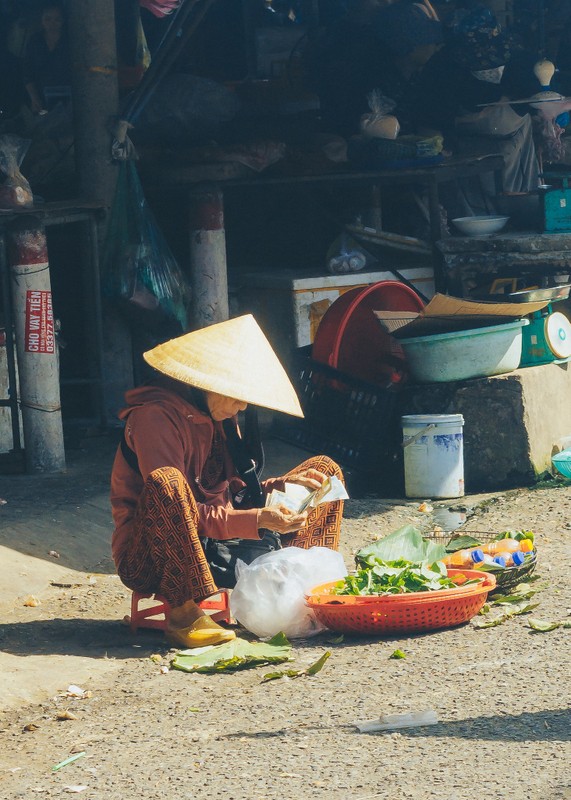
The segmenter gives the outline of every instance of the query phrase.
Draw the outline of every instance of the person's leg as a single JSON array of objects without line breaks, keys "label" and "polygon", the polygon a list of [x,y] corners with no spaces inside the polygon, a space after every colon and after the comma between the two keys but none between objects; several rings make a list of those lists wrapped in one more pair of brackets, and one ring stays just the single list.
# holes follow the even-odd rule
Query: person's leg
[{"label": "person's leg", "polygon": [[186,480],[179,470],[172,468],[161,468],[151,473],[146,482],[137,507],[132,538],[118,569],[122,581],[132,590],[157,593],[165,597],[172,609],[166,635],[177,643],[187,647],[217,643],[234,637],[233,632],[223,629],[204,615],[197,603],[217,590],[198,535],[198,513],[194,497]]},{"label": "person's leg", "polygon": [[[284,546],[294,546],[306,549],[315,546],[324,546],[334,550],[338,550],[344,503],[343,499],[322,504],[309,512],[308,521],[306,527],[296,533],[282,536],[281,541]],[[335,476],[343,481],[343,474],[338,464],[327,456],[319,455],[310,458],[292,470],[291,475],[303,470],[313,468],[329,476]]]}]

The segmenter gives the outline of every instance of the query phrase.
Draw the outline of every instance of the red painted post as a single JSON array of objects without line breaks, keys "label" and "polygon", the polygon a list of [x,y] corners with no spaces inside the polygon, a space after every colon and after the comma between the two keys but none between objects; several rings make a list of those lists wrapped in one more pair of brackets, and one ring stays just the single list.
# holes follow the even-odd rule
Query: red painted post
[{"label": "red painted post", "polygon": [[60,399],[59,374],[59,361],[55,336],[47,243],[44,229],[39,219],[33,216],[27,216],[11,225],[8,236],[8,249],[10,265],[20,392],[19,393],[24,435],[26,470],[32,473],[61,471],[66,470]]},{"label": "red painted post", "polygon": [[202,185],[191,191],[190,200],[190,241],[192,297],[191,306],[191,326],[196,329],[227,320],[229,316],[226,247],[224,223],[223,194],[217,186]]}]

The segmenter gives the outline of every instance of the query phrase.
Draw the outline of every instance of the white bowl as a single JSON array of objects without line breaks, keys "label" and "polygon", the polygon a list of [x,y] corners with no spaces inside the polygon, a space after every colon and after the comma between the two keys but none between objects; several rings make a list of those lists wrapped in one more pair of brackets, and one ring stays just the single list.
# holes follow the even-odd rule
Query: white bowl
[{"label": "white bowl", "polygon": [[453,224],[463,234],[467,236],[488,236],[501,230],[506,224],[509,219],[509,216],[497,216],[485,215],[483,216],[477,216],[458,218],[452,220]]}]

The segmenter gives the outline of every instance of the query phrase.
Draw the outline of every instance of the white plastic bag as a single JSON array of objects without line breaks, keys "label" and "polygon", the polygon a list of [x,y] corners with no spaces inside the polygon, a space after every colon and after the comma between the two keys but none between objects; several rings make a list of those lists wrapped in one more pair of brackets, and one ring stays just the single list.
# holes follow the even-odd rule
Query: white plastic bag
[{"label": "white plastic bag", "polygon": [[341,554],[326,547],[313,547],[307,550],[296,547],[288,547],[259,556],[249,566],[239,560],[236,568],[237,582],[230,598],[231,613],[241,625],[261,638],[269,638],[282,631],[290,638],[313,636],[326,628],[316,619],[313,611],[306,607],[304,595],[311,589],[320,584],[341,579],[348,574]]}]

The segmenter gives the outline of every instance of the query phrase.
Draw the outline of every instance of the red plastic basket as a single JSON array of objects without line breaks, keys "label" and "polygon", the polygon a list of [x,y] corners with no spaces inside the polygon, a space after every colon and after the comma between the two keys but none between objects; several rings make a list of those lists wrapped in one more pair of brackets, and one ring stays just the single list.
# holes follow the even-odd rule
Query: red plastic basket
[{"label": "red plastic basket", "polygon": [[306,605],[312,609],[320,622],[332,630],[344,633],[363,634],[386,634],[432,630],[456,626],[466,622],[476,615],[484,604],[489,593],[495,588],[496,580],[492,574],[473,570],[459,570],[449,569],[448,574],[453,580],[456,575],[465,575],[466,579],[481,578],[480,583],[446,590],[395,595],[362,597],[333,595],[332,591],[338,582],[327,583],[316,587],[306,596]]}]

